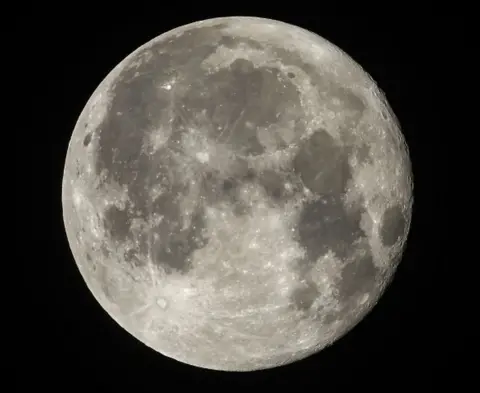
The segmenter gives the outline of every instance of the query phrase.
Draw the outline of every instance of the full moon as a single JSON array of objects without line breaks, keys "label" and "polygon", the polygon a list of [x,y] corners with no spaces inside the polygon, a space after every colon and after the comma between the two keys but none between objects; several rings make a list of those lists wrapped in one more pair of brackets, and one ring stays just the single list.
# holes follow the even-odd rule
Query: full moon
[{"label": "full moon", "polygon": [[305,358],[329,346],[357,324],[373,308],[393,276],[402,255],[410,225],[413,200],[413,183],[407,146],[397,120],[380,89],[360,65],[333,44],[307,30],[278,21],[249,17],[227,17],[200,21],[177,28],[150,40],[121,61],[97,87],[80,115],[68,146],[62,188],[63,216],[69,244],[80,273],[96,300],[121,327],[155,351],[184,363],[214,370],[245,371],[271,368]]}]

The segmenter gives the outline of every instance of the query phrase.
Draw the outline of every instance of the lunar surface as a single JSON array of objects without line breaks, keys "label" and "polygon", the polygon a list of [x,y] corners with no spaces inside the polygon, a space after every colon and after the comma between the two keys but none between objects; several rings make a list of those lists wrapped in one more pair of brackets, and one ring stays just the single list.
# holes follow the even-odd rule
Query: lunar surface
[{"label": "lunar surface", "polygon": [[245,371],[275,367],[302,359],[327,347],[351,329],[372,309],[391,279],[400,260],[410,226],[413,188],[408,150],[396,118],[378,87],[368,74],[340,49],[309,31],[277,21],[246,17],[229,17],[201,21],[174,29],[141,46],[115,67],[94,92],[80,116],[70,140],[65,165],[62,195],[64,222],[71,249],[82,276],[98,302],[120,326],[143,343],[166,356],[191,365],[218,370]]}]

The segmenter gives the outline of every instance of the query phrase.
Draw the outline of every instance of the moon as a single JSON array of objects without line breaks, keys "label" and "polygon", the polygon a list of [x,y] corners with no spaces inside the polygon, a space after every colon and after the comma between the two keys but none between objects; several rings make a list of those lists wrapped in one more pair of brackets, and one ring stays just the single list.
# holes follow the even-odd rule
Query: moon
[{"label": "moon", "polygon": [[360,65],[333,44],[307,30],[278,21],[251,17],[224,17],[195,22],[160,35],[131,53],[108,74],[92,95],[79,117],[68,146],[62,188],[63,217],[70,248],[86,285],[106,312],[131,335],[161,354],[191,365],[214,370],[245,371],[271,368],[294,362],[323,350],[348,332],[372,309],[391,280],[400,261],[410,227],[413,198],[413,183],[408,150],[397,119],[380,89]]}]

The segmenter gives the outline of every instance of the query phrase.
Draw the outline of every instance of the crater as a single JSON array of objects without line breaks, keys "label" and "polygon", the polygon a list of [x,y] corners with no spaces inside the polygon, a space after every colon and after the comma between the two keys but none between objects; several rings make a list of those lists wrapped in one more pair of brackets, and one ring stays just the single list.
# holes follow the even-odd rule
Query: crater
[{"label": "crater", "polygon": [[238,201],[238,187],[241,183],[234,177],[226,177],[218,173],[208,172],[202,180],[201,191],[201,198],[205,201],[207,205],[215,205],[221,202],[232,203],[232,204]]},{"label": "crater", "polygon": [[349,164],[347,151],[334,140],[332,136],[322,129],[318,129],[309,139],[302,144],[293,162],[294,171],[299,175],[306,187],[316,194],[321,195],[337,195],[341,194],[345,191],[347,183],[352,177],[352,171]]},{"label": "crater", "polygon": [[317,286],[312,282],[308,282],[302,286],[295,289],[291,295],[291,299],[295,307],[300,310],[304,311],[308,311],[311,307],[314,302],[319,296],[319,292]]},{"label": "crater", "polygon": [[233,179],[225,179],[222,184],[222,187],[223,191],[227,193],[231,191],[236,185]]},{"label": "crater", "polygon": [[87,147],[90,143],[92,139],[92,133],[89,133],[84,137],[83,142],[83,146]]},{"label": "crater", "polygon": [[362,164],[369,163],[371,164],[373,160],[370,154],[371,150],[370,146],[364,143],[361,143],[356,149],[356,154],[358,163]]},{"label": "crater", "polygon": [[342,302],[347,302],[351,299],[365,293],[370,293],[374,289],[376,280],[379,272],[373,261],[373,257],[370,250],[365,250],[364,254],[357,257],[352,261],[345,264],[342,270],[341,277],[337,285],[339,292],[339,297]]},{"label": "crater", "polygon": [[382,218],[382,222],[380,226],[379,234],[383,245],[389,247],[394,245],[403,235],[405,231],[406,221],[402,209],[399,205],[395,205],[386,209],[384,213]]}]

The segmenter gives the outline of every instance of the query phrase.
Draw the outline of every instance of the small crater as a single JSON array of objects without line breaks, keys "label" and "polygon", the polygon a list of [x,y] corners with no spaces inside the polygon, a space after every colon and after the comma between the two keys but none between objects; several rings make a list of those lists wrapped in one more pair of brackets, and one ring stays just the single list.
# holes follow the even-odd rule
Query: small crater
[{"label": "small crater", "polygon": [[90,143],[92,139],[92,133],[89,133],[84,137],[83,142],[83,146],[87,147]]},{"label": "small crater", "polygon": [[292,79],[296,77],[296,76],[293,72],[289,72],[288,71],[287,76]]},{"label": "small crater", "polygon": [[227,179],[223,181],[222,187],[223,191],[228,192],[232,190],[236,185],[233,179]]},{"label": "small crater", "polygon": [[90,253],[86,253],[86,254],[85,256],[87,261],[90,262],[92,261],[92,257],[91,257]]},{"label": "small crater", "polygon": [[254,66],[252,62],[248,60],[240,58],[234,60],[230,66],[231,69],[237,72],[244,74],[252,73],[254,69]]},{"label": "small crater", "polygon": [[388,247],[394,245],[404,234],[406,225],[406,221],[401,208],[399,205],[395,205],[386,209],[383,215],[382,220],[381,226],[379,231],[381,240],[383,245]]},{"label": "small crater", "polygon": [[332,312],[330,312],[325,315],[323,319],[323,323],[328,325],[333,323],[339,320],[342,320],[342,315],[338,313],[336,314]]},{"label": "small crater", "polygon": [[313,282],[309,282],[301,287],[295,289],[292,294],[291,298],[296,308],[301,309],[299,310],[305,311],[309,310],[316,299],[318,298],[319,294],[318,288],[316,286]]},{"label": "small crater", "polygon": [[254,169],[250,168],[248,168],[244,176],[244,179],[247,181],[253,181],[256,177],[256,173]]},{"label": "small crater", "polygon": [[244,216],[251,212],[251,208],[244,202],[242,201],[236,201],[233,205],[233,212],[236,217],[239,217]]}]

